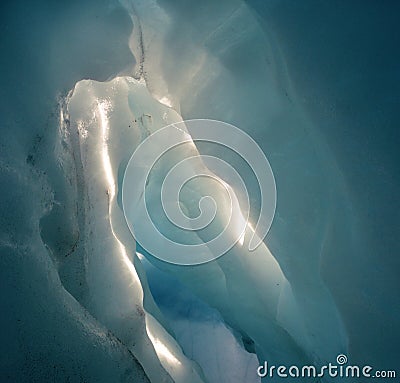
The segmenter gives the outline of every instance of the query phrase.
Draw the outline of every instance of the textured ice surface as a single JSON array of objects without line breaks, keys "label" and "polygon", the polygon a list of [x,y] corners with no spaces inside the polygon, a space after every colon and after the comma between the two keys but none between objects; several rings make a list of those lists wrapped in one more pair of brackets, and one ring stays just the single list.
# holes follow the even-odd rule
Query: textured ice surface
[{"label": "textured ice surface", "polygon": [[[109,7],[103,2],[87,3],[78,7],[77,3],[59,4],[17,2],[2,4],[1,23],[8,32],[1,35],[2,56],[0,65],[4,76],[1,89],[1,104],[0,178],[1,188],[0,219],[0,266],[1,338],[0,381],[5,382],[85,381],[90,382],[133,381],[149,382],[141,366],[135,357],[116,335],[92,316],[74,297],[82,297],[85,290],[84,265],[75,260],[83,258],[76,223],[76,196],[68,194],[71,189],[68,182],[75,175],[71,172],[65,179],[55,148],[59,141],[60,120],[57,105],[59,95],[73,87],[76,81],[87,75],[102,80],[118,72],[133,59],[127,45],[127,35],[133,25],[120,6]],[[89,32],[77,39],[71,31],[81,34],[84,26],[89,27]],[[119,48],[113,51],[117,41]],[[104,38],[98,43],[99,35]]]},{"label": "textured ice surface", "polygon": [[116,334],[137,358],[152,381],[168,381],[168,376],[161,366],[165,367],[175,382],[203,382],[192,363],[184,355],[179,347],[152,315],[145,313],[142,303],[143,299],[142,286],[132,262],[135,251],[135,243],[127,227],[121,205],[121,177],[127,162],[136,145],[144,138],[153,127],[177,118],[174,111],[167,112],[164,106],[153,100],[144,85],[131,78],[117,78],[110,82],[81,81],[75,87],[67,102],[64,128],[62,132],[65,146],[70,147],[69,160],[74,162],[78,179],[82,179],[84,183],[78,183],[78,187],[82,187],[78,204],[84,215],[84,222],[81,231],[86,252],[85,265],[88,290],[86,303],[89,311]]},{"label": "textured ice surface", "polygon": [[[335,204],[345,204],[335,165],[315,130],[295,101],[285,66],[275,42],[258,24],[250,8],[240,2],[207,3],[206,7],[181,8],[174,2],[149,3],[135,2],[135,13],[139,15],[142,39],[134,42],[138,35],[132,34],[131,47],[143,57],[136,71],[142,71],[149,89],[156,98],[167,101],[180,110],[184,118],[202,117],[215,118],[234,123],[251,134],[266,152],[276,174],[279,199],[276,220],[267,241],[273,253],[265,247],[252,254],[246,254],[245,250],[235,247],[229,255],[214,263],[200,266],[196,270],[168,267],[180,280],[213,306],[218,308],[232,326],[254,340],[260,359],[277,360],[312,358],[327,360],[345,349],[346,340],[340,319],[331,296],[321,279],[319,269],[322,243],[329,232],[329,224]],[[190,24],[173,21],[191,19]],[[226,302],[236,301],[233,307]],[[335,203],[328,202],[334,197]]]},{"label": "textured ice surface", "polygon": [[[338,352],[347,352],[352,362],[390,369],[396,368],[399,360],[398,207],[399,182],[398,171],[398,10],[379,3],[306,2],[249,0],[215,1],[138,0],[100,1],[79,2],[7,2],[2,5],[0,116],[1,120],[0,163],[1,202],[0,207],[0,270],[1,334],[0,380],[6,382],[32,381],[151,382],[254,382],[255,357],[277,364],[304,361],[334,361]],[[191,270],[155,263],[144,270],[135,253],[136,247],[122,217],[119,193],[124,166],[136,144],[152,129],[179,118],[217,118],[234,124],[252,135],[267,154],[275,174],[278,188],[277,214],[265,246],[253,256],[235,248],[225,259]],[[128,130],[133,118],[141,122]],[[162,287],[153,276],[167,283]],[[155,267],[163,269],[163,280]],[[143,79],[141,84],[129,78]],[[65,97],[75,87],[73,96]]]},{"label": "textured ice surface", "polygon": [[[81,205],[84,212],[85,222],[82,231],[85,247],[89,249],[85,262],[88,290],[87,305],[90,311],[117,334],[139,359],[150,378],[156,369],[151,357],[151,350],[141,345],[146,335],[138,330],[143,326],[144,313],[140,312],[141,288],[135,270],[130,266],[128,254],[134,254],[134,243],[125,223],[121,206],[121,188],[122,176],[130,155],[142,139],[163,126],[181,119],[178,114],[152,97],[143,83],[128,77],[121,77],[108,82],[81,81],[75,87],[67,103],[68,116],[63,118],[68,122],[63,132],[64,139],[71,148],[78,176],[84,180]],[[280,266],[265,244],[250,253],[247,245],[250,235],[248,226],[243,244],[238,243],[225,255],[217,260],[194,268],[180,267],[152,260],[155,265],[173,274],[188,288],[221,313],[224,319],[246,342],[250,342],[259,358],[277,362],[298,363],[305,361],[327,361],[330,354],[343,352],[345,345],[340,320],[330,297],[319,280],[318,274],[313,276],[317,290],[313,292],[312,311],[301,291],[294,294],[290,281],[284,275]],[[176,381],[182,381],[195,371],[168,335],[157,334],[162,328],[147,315],[146,322],[148,336],[153,342],[161,363]],[[155,169],[147,186],[151,190],[160,189],[163,173],[160,166]],[[204,366],[205,351],[196,356]],[[176,160],[180,160],[188,153],[180,151]],[[227,211],[219,209],[217,216],[223,216]],[[194,338],[199,329],[192,329]],[[138,179],[138,188],[143,187]],[[235,357],[233,352],[227,359]]]},{"label": "textured ice surface", "polygon": [[[220,314],[202,301],[181,284],[178,280],[152,266],[143,256],[139,255],[143,263],[152,293],[160,308],[163,312],[175,334],[177,339],[187,356],[197,361],[203,369],[205,375],[209,382],[245,382],[252,383],[261,381],[256,372],[258,365],[258,360],[255,354],[246,351],[239,334],[235,338],[231,329],[227,328]],[[250,343],[247,348],[253,348]]]}]

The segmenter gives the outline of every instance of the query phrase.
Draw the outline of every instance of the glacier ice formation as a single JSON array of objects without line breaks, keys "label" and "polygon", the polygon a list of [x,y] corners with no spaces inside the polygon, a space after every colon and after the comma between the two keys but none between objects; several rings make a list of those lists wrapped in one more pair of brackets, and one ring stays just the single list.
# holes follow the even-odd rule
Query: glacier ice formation
[{"label": "glacier ice formation", "polygon": [[[2,189],[1,220],[1,303],[8,313],[1,325],[8,330],[2,342],[0,381],[180,382],[261,382],[255,368],[266,359],[273,364],[319,364],[332,362],[341,352],[361,363],[365,357],[392,368],[397,354],[392,350],[387,360],[382,358],[380,339],[365,340],[368,329],[377,329],[379,321],[388,320],[389,331],[380,330],[387,345],[398,316],[391,293],[398,288],[391,263],[385,257],[375,273],[385,276],[389,294],[374,277],[373,251],[379,244],[366,236],[368,230],[360,222],[369,210],[366,204],[354,202],[356,183],[350,180],[359,168],[345,167],[341,162],[346,153],[331,145],[322,120],[307,112],[298,90],[298,81],[289,42],[296,40],[282,26],[293,15],[285,9],[286,3],[233,0],[190,2],[167,0],[99,1],[28,4],[18,1],[4,7],[5,29],[10,28],[10,41],[1,41],[9,54],[1,58],[8,74],[4,80],[1,108],[2,130],[0,165]],[[136,243],[125,220],[121,195],[124,172],[134,149],[150,134],[171,123],[194,118],[216,119],[236,125],[253,137],[268,156],[277,181],[278,203],[274,223],[264,243],[252,253],[239,242],[221,258],[194,267],[169,264],[154,258]],[[160,189],[161,173],[156,170],[147,189]],[[224,158],[233,163],[238,160],[229,152]],[[244,245],[253,228],[247,224]],[[185,158],[185,151],[178,153],[174,161]],[[364,344],[374,345],[367,356]],[[367,305],[371,289],[375,300]],[[384,171],[375,174],[386,181]],[[293,6],[300,16],[306,12]],[[365,323],[357,316],[365,312]],[[365,265],[358,274],[355,266]],[[367,261],[356,254],[363,252]]]}]

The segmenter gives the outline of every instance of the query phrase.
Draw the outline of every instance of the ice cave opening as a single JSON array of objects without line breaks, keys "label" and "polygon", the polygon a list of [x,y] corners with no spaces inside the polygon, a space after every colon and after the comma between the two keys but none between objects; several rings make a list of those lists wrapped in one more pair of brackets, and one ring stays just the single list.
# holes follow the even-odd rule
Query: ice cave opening
[{"label": "ice cave opening", "polygon": [[[45,381],[218,383],[279,381],[281,376],[262,378],[256,369],[266,361],[273,365],[325,365],[344,355],[355,364],[396,368],[399,317],[396,239],[398,208],[397,143],[395,111],[398,103],[398,61],[390,56],[399,35],[395,15],[382,5],[307,1],[301,4],[288,1],[228,0],[199,2],[175,0],[90,0],[83,2],[13,2],[2,5],[2,69],[0,174],[2,187],[1,222],[1,301],[5,311],[0,380],[6,382]],[[234,151],[194,141],[189,125],[205,120],[236,127],[253,140],[271,166],[256,172]],[[173,249],[145,226],[147,214],[155,216],[157,229],[174,241],[201,247],[205,261],[194,264],[164,261],[180,259]],[[260,238],[256,218],[264,206],[260,177],[270,180],[268,196],[276,192],[270,226]],[[236,239],[220,257],[211,245],[230,213],[236,218],[226,235]],[[218,176],[218,167],[228,164],[237,170],[251,194],[246,200],[240,186]],[[182,178],[178,202],[172,198],[159,201],[164,187],[171,187]],[[153,155],[177,137],[183,143],[149,165]],[[171,221],[184,216],[188,225],[199,225],[198,231],[171,225]],[[159,254],[153,254],[134,236],[139,230]],[[132,155],[143,143],[147,145],[133,164],[137,172],[129,173]],[[208,162],[211,152],[224,158],[214,170]],[[203,212],[213,210],[209,228],[200,225]],[[168,125],[175,128],[162,138],[156,134]],[[164,179],[173,169],[176,178],[165,186]],[[250,244],[253,237],[261,240],[254,250]],[[327,375],[320,382],[334,381]]]}]

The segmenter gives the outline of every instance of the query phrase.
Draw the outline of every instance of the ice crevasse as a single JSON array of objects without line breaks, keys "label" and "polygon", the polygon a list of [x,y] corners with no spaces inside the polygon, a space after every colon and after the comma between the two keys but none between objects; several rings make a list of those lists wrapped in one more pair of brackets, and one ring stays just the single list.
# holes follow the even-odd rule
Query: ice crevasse
[{"label": "ice crevasse", "polygon": [[[226,328],[227,346],[231,341],[239,351],[237,363],[243,363],[242,375],[252,365],[251,380],[257,381],[255,357],[277,363],[318,363],[325,362],[346,351],[346,336],[335,304],[318,271],[319,257],[314,251],[297,249],[298,256],[289,256],[289,249],[274,255],[265,243],[250,254],[245,244],[238,244],[218,260],[194,267],[182,267],[159,262],[150,257],[151,264],[141,254],[135,258],[135,243],[124,221],[121,198],[122,179],[127,163],[135,148],[152,133],[165,126],[182,120],[182,116],[216,118],[234,123],[251,133],[262,131],[261,147],[272,155],[297,156],[307,168],[307,176],[313,184],[315,199],[325,195],[315,188],[325,168],[313,161],[309,148],[318,137],[298,127],[309,123],[290,97],[290,84],[279,56],[279,50],[267,37],[245,4],[232,2],[221,3],[209,18],[210,9],[195,15],[187,37],[183,38],[178,24],[156,3],[138,2],[125,5],[131,13],[134,25],[130,45],[137,62],[131,74],[103,82],[85,80],[78,82],[66,101],[65,112],[68,116],[64,133],[74,155],[76,171],[84,181],[83,200],[85,215],[85,245],[96,250],[87,254],[86,277],[90,299],[87,306],[109,328],[118,333],[125,344],[134,343],[132,350],[151,379],[154,372],[154,348],[162,366],[174,381],[192,381],[204,379],[200,366],[208,347],[191,353],[187,350],[195,344],[196,327],[191,329],[193,340],[178,344],[171,334],[179,341],[182,330],[174,313],[184,303],[179,301],[177,287],[193,295],[190,302],[199,300],[220,314],[221,331]],[[160,312],[150,296],[142,311],[134,307],[142,300],[137,294],[142,289],[131,261],[133,257],[140,274],[144,275],[142,261],[149,277],[159,269],[164,273],[164,285],[150,284],[155,295],[161,287],[178,299]],[[227,369],[230,364],[229,352],[218,360],[202,366],[205,375],[218,368]],[[150,341],[146,346],[137,346],[138,338],[143,342],[142,336],[129,331],[138,318]],[[146,187],[151,190],[161,188],[162,176],[155,171]],[[181,39],[180,54],[169,48],[168,40]],[[284,228],[272,232],[269,241],[279,243]],[[285,225],[284,213],[278,205],[277,218]],[[308,191],[299,190],[299,199],[307,200]],[[186,156],[184,151],[177,154],[176,162]],[[278,199],[281,186],[278,174]],[[102,217],[106,217],[109,222],[105,227]],[[227,337],[230,333],[235,334],[232,341]],[[324,219],[322,214],[311,218]],[[219,381],[225,379],[220,372]],[[191,354],[192,361],[184,356]],[[312,230],[328,230],[324,227]],[[210,335],[210,349],[213,342]]]},{"label": "ice crevasse", "polygon": [[[32,310],[40,317],[46,309],[46,301],[52,302],[50,328],[61,321],[64,329],[61,335],[70,352],[95,353],[99,361],[88,369],[99,371],[95,381],[191,382],[261,382],[256,373],[259,363],[293,365],[324,364],[335,360],[337,354],[348,354],[348,336],[335,300],[323,279],[325,253],[332,254],[337,248],[336,238],[351,245],[357,233],[350,230],[351,219],[345,219],[350,203],[341,175],[328,147],[297,101],[283,57],[272,33],[247,3],[240,1],[209,1],[189,7],[181,2],[125,0],[113,5],[130,16],[132,23],[129,45],[132,55],[128,67],[102,81],[79,78],[73,88],[58,98],[57,116],[58,132],[51,145],[60,176],[49,182],[51,175],[29,170],[25,174],[3,164],[10,183],[31,185],[33,176],[42,199],[31,216],[29,239],[19,237],[16,246],[15,237],[1,237],[2,248],[23,257],[32,250],[47,255],[18,269],[20,260],[11,266],[23,276],[31,269],[41,275],[33,289],[43,293]],[[122,182],[129,158],[142,141],[165,126],[197,117],[225,121],[238,127],[254,138],[268,157],[276,178],[277,206],[274,222],[262,245],[251,253],[246,246],[253,229],[247,224],[244,237],[222,257],[202,265],[182,266],[165,263],[153,257],[136,243],[125,220],[122,202]],[[161,187],[164,169],[199,151],[190,144],[188,149],[179,151],[154,170],[146,187],[150,194]],[[220,193],[201,180],[198,185],[205,194]],[[80,366],[71,358],[64,369],[79,372]],[[34,169],[35,157],[28,157],[23,165]],[[188,200],[181,202],[189,210],[196,201]],[[58,235],[53,227],[61,220],[63,227]],[[190,234],[178,234],[183,241],[192,239]],[[224,217],[224,208],[217,211],[217,217]],[[236,161],[228,152],[225,159]],[[22,212],[31,208],[19,206]]]}]

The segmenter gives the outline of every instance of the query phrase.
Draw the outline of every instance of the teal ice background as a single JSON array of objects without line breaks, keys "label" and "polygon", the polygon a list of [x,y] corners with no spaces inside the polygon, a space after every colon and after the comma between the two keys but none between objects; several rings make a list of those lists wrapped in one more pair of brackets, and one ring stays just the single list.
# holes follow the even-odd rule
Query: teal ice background
[{"label": "teal ice background", "polygon": [[[387,1],[266,1],[103,0],[59,2],[4,1],[0,6],[0,64],[2,79],[0,90],[0,306],[1,335],[0,382],[261,382],[255,373],[258,362],[291,363],[318,363],[334,361],[339,352],[347,355],[350,363],[400,371],[399,222],[400,163],[399,158],[400,27],[398,23],[399,3]],[[250,134],[259,144],[270,161],[276,179],[278,204],[274,222],[265,241],[274,273],[267,281],[267,265],[235,253],[231,259],[202,268],[174,267],[157,262],[130,238],[121,215],[120,187],[131,144],[139,141],[147,122],[128,136],[126,114],[145,119],[146,109],[151,110],[153,121],[166,119],[212,118],[232,123]],[[106,98],[110,103],[110,164],[116,182],[114,204],[99,157],[101,117],[92,117],[92,107],[104,112]],[[126,258],[119,258],[121,245]],[[113,84],[117,76],[126,78]]]}]

